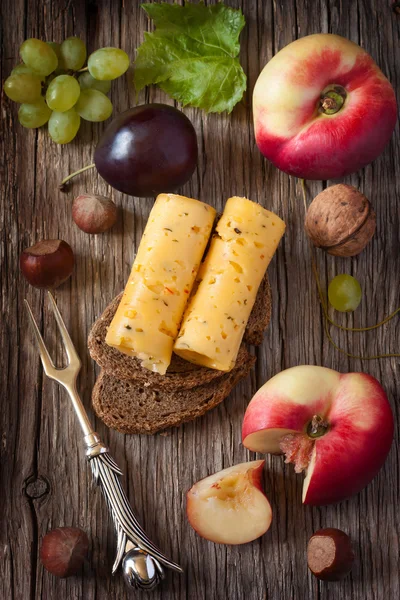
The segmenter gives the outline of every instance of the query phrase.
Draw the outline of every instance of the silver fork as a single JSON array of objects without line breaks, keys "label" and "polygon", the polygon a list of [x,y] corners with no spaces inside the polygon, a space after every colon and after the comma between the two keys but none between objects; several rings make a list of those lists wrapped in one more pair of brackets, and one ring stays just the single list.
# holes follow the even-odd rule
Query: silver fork
[{"label": "silver fork", "polygon": [[47,292],[65,348],[68,359],[67,367],[60,369],[54,366],[27,301],[25,303],[37,344],[45,374],[62,385],[68,392],[83,432],[87,458],[90,464],[95,482],[100,485],[107,502],[114,524],[117,536],[117,550],[112,572],[113,576],[122,562],[124,580],[130,587],[150,591],[165,577],[163,566],[182,573],[181,567],[167,558],[149,539],[135,516],[120,482],[121,471],[109,453],[108,449],[101,441],[98,435],[93,429],[77,391],[76,382],[81,366],[81,362],[51,292]]}]

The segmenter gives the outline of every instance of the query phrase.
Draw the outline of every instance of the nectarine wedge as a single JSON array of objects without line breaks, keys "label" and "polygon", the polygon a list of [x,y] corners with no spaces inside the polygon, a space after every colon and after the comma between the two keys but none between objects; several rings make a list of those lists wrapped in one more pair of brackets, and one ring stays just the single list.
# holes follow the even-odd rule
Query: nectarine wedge
[{"label": "nectarine wedge", "polygon": [[241,464],[225,469],[198,482],[190,489],[187,495],[187,514],[189,522],[199,535],[213,542],[225,544],[242,544],[253,541],[262,535],[269,529],[272,518],[272,512],[270,504],[262,489],[261,476],[265,460],[258,460]]}]

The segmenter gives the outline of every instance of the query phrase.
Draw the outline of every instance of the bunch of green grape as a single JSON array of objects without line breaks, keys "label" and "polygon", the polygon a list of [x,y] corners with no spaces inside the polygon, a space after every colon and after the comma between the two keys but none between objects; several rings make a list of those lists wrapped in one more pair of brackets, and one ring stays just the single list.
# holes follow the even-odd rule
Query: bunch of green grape
[{"label": "bunch of green grape", "polygon": [[51,137],[56,143],[65,144],[73,140],[79,130],[81,118],[94,122],[103,121],[110,117],[113,109],[112,104],[107,95],[111,86],[110,82],[125,73],[129,66],[129,57],[123,50],[111,47],[100,48],[90,55],[85,68],[87,52],[84,42],[76,37],[69,37],[60,44],[55,42],[46,42],[33,38],[24,41],[20,48],[19,53],[23,62],[14,68],[4,84],[4,91],[11,100],[21,104],[18,113],[18,120],[24,128],[38,128],[48,123],[48,130]]}]

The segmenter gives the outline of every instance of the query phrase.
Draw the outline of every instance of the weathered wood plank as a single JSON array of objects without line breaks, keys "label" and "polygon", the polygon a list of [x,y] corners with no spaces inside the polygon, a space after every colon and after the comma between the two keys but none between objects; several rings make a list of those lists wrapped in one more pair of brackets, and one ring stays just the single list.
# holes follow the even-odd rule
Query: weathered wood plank
[{"label": "weathered wood plank", "polygon": [[[240,384],[228,400],[206,416],[160,437],[120,436],[97,421],[96,426],[123,468],[128,493],[150,536],[186,568],[183,576],[171,574],[153,598],[302,600],[315,597],[321,600],[382,600],[399,597],[399,433],[385,467],[375,481],[358,496],[335,507],[305,508],[301,507],[301,479],[277,457],[268,457],[265,484],[274,509],[274,523],[265,537],[245,547],[219,547],[197,537],[185,519],[185,491],[200,477],[253,456],[240,445],[241,420],[248,401],[259,385],[280,370],[301,363],[319,364],[341,370],[364,370],[382,380],[399,421],[398,388],[399,360],[359,361],[337,353],[327,341],[310,263],[309,247],[303,230],[304,210],[299,184],[265,162],[254,144],[250,97],[260,69],[278,50],[297,37],[321,31],[341,34],[363,45],[371,53],[400,92],[400,19],[391,13],[389,3],[376,0],[317,0],[227,0],[227,4],[244,9],[248,25],[243,33],[241,59],[250,81],[245,99],[230,116],[208,115],[193,109],[184,110],[197,128],[200,153],[198,170],[182,192],[221,207],[228,196],[243,194],[278,212],[288,223],[288,231],[269,270],[273,291],[273,316],[252,377]],[[74,247],[78,258],[73,278],[57,291],[57,300],[84,363],[79,383],[85,405],[90,411],[90,395],[97,371],[86,350],[86,336],[92,322],[124,284],[152,202],[115,193],[92,171],[83,176],[65,193],[58,192],[57,184],[66,173],[89,163],[104,125],[84,124],[77,140],[65,148],[51,144],[45,132],[23,131],[18,124],[16,107],[4,100],[0,125],[0,180],[2,203],[0,216],[1,304],[1,403],[0,598],[21,600],[129,598],[120,577],[110,578],[116,540],[101,494],[93,489],[80,444],[76,421],[61,389],[43,379],[21,301],[27,297],[59,362],[62,358],[44,294],[28,287],[18,272],[18,257],[22,249],[42,237],[62,237]],[[400,127],[382,156],[363,171],[345,179],[358,187],[372,200],[378,214],[378,233],[363,254],[352,261],[316,254],[323,286],[338,272],[353,272],[363,284],[364,302],[355,315],[338,321],[358,326],[377,321],[400,304],[398,277],[400,270]],[[17,48],[26,37],[35,36],[58,41],[73,33],[87,40],[89,51],[104,45],[122,46],[132,57],[149,24],[137,0],[118,2],[111,0],[29,2],[5,0],[0,4],[2,81],[17,61]],[[308,573],[304,551],[309,536],[320,526],[338,526],[348,531],[354,539],[359,560],[347,581],[334,585],[321,585]],[[82,526],[91,536],[91,554],[82,576],[61,582],[44,571],[37,558],[40,540],[50,528],[62,525]],[[71,223],[70,206],[75,195],[86,190],[111,195],[122,209],[117,226],[109,233],[94,237],[86,236]],[[400,348],[400,324],[398,319],[372,334],[352,335],[333,330],[334,340],[357,355]],[[111,96],[116,113],[136,103],[130,76],[114,82]],[[141,93],[138,101],[172,102],[161,92],[154,88]],[[316,181],[308,186],[310,198],[326,185]]]}]

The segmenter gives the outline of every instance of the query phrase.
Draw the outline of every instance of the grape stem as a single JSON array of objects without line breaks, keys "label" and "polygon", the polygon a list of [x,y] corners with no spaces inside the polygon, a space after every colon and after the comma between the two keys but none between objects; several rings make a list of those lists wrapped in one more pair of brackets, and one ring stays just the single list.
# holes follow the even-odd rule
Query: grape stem
[{"label": "grape stem", "polygon": [[[340,325],[332,320],[328,313],[328,308],[322,289],[315,258],[314,248],[310,239],[309,242],[311,255],[312,269],[317,286],[320,301],[323,311],[325,322],[325,332],[329,341],[335,349],[349,357],[362,360],[372,360],[382,358],[400,357],[400,353],[394,353],[380,354],[372,356],[359,356],[349,353],[337,345],[332,338],[329,329],[329,324],[343,331],[356,332],[367,332],[381,327],[395,317],[400,311],[400,307],[376,324],[371,326],[359,328],[347,327]],[[307,193],[306,184],[304,179],[300,179],[302,191],[305,213],[307,213]]]},{"label": "grape stem", "polygon": [[88,71],[88,66],[84,67],[80,69],[77,71],[75,72],[80,73],[87,71]]},{"label": "grape stem", "polygon": [[59,187],[60,191],[63,188],[68,181],[77,175],[90,169],[95,167],[95,162],[91,164],[86,166],[78,170],[64,178],[60,184]]}]

